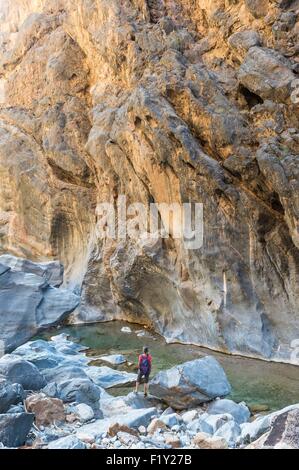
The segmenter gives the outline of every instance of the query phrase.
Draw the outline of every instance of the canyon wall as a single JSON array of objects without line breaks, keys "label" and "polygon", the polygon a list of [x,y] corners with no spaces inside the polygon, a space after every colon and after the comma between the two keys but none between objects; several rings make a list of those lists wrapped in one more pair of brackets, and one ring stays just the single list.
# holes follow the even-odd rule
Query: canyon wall
[{"label": "canyon wall", "polygon": [[[194,343],[223,351],[289,362],[293,339],[299,338],[298,285],[299,256],[298,215],[299,81],[299,0],[96,0],[0,0],[0,251],[36,261],[58,259],[64,264],[67,283],[81,294],[81,304],[71,321],[84,322],[123,319],[152,326],[168,339]],[[204,203],[204,238],[202,249],[187,250],[181,240],[173,238],[141,241],[100,239],[96,236],[97,204],[108,201],[115,203],[119,195],[126,195],[128,202],[184,203],[190,201]]]}]

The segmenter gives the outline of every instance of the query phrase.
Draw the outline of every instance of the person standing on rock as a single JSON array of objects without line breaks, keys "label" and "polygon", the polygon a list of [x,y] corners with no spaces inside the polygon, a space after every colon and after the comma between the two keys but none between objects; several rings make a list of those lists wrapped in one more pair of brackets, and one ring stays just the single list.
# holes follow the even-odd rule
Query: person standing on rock
[{"label": "person standing on rock", "polygon": [[141,382],[142,378],[144,378],[144,396],[146,397],[148,396],[148,392],[149,384],[148,385],[152,364],[152,357],[149,353],[149,350],[147,346],[143,347],[143,352],[140,356],[139,354],[138,365],[138,374],[136,384],[135,393],[138,393],[138,389]]}]

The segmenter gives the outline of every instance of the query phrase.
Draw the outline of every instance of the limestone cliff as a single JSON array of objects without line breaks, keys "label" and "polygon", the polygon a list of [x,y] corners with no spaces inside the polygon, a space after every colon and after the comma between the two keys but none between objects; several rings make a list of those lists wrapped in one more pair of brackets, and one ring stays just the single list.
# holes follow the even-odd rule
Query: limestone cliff
[{"label": "limestone cliff", "polygon": [[[273,359],[289,360],[292,340],[299,337],[298,289],[299,249],[298,222],[298,143],[298,71],[299,0],[52,0],[0,0],[0,251],[39,261],[58,259],[63,263],[69,284],[81,290],[81,308],[73,319],[84,322],[120,318],[150,324],[167,338],[196,343],[220,350]],[[186,250],[181,242],[172,238],[152,244],[98,240],[95,235],[97,203],[116,199],[119,194],[126,194],[129,201],[178,202],[195,201],[204,203],[204,244],[200,250]]]}]

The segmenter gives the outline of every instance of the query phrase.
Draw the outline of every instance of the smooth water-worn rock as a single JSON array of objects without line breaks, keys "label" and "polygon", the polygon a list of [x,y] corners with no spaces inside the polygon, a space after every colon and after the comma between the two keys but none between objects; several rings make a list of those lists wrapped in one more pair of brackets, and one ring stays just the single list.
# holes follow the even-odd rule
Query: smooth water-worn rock
[{"label": "smooth water-worn rock", "polygon": [[101,356],[100,358],[102,361],[107,362],[113,365],[118,365],[122,364],[126,362],[126,358],[121,354],[111,354],[113,355],[109,355]]},{"label": "smooth water-worn rock", "polygon": [[23,388],[20,384],[16,383],[12,383],[8,380],[0,375],[0,414],[6,412],[11,406],[16,404],[22,401],[24,397],[24,392]]},{"label": "smooth water-worn rock", "polygon": [[137,374],[130,373],[123,371],[118,371],[111,368],[105,366],[99,367],[93,366],[95,367],[89,367],[85,369],[85,372],[92,381],[97,385],[106,389],[112,388],[113,387],[124,386],[132,384],[136,382]]},{"label": "smooth water-worn rock", "polygon": [[45,379],[35,365],[23,359],[16,355],[12,354],[8,354],[0,358],[0,374],[4,376],[8,380],[13,383],[17,383],[21,385],[26,390],[32,390],[34,391],[39,390],[46,385]]},{"label": "smooth water-worn rock", "polygon": [[52,367],[48,369],[42,369],[42,372],[47,382],[55,382],[59,384],[76,378],[90,380],[81,364],[71,361],[66,362],[62,361],[63,364]]},{"label": "smooth water-worn rock", "polygon": [[206,357],[192,361],[179,365],[168,370],[159,372],[150,382],[150,389],[152,394],[162,399],[173,408],[182,409],[193,407],[217,397],[222,396],[227,396],[230,392],[231,388],[224,371],[217,361],[211,355]]},{"label": "smooth water-worn rock", "polygon": [[54,287],[51,283],[55,285],[61,283],[61,267],[59,263],[55,263],[39,264],[16,259],[7,255],[1,257],[1,266],[8,269],[1,269],[0,280],[0,318],[1,324],[0,339],[2,343],[4,351],[10,351],[29,339],[42,329],[58,323],[66,317],[66,315],[73,311],[79,302],[79,297],[68,290]]},{"label": "smooth water-worn rock", "polygon": [[248,421],[250,417],[250,411],[244,402],[238,404],[231,400],[227,399],[220,399],[222,400],[217,400],[210,404],[208,408],[208,413],[213,415],[220,414],[224,414],[226,413],[232,415],[235,421],[239,424],[243,423]]},{"label": "smooth water-worn rock", "polygon": [[86,449],[86,444],[78,439],[76,436],[67,436],[54,441],[49,443],[48,448],[49,449]]},{"label": "smooth water-worn rock", "polygon": [[11,447],[18,447],[24,444],[30,430],[32,426],[34,418],[34,414],[28,413],[20,413],[18,414],[0,414],[0,442],[2,442],[4,446]]},{"label": "smooth water-worn rock", "polygon": [[86,375],[82,367],[86,365],[90,360],[83,354],[85,353],[80,354],[80,351],[85,348],[64,338],[59,341],[51,341],[51,342],[40,340],[30,341],[14,350],[14,354],[19,356],[35,365],[47,380],[47,382],[64,380],[68,377],[73,377],[77,376],[81,377],[85,377]]}]

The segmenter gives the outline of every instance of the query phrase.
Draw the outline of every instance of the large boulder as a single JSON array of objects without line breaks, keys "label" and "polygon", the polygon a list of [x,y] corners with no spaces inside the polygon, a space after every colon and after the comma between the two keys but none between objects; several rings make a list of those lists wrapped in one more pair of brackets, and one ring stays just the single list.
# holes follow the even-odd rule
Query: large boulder
[{"label": "large boulder", "polygon": [[65,381],[70,380],[77,378],[82,379],[89,379],[83,368],[79,364],[79,367],[75,362],[74,364],[70,363],[64,363],[62,359],[62,364],[56,367],[50,367],[52,368],[41,370],[47,382],[55,382],[58,384]]},{"label": "large boulder", "polygon": [[11,405],[14,405],[18,403],[22,400],[24,396],[24,392],[23,387],[19,384],[13,384],[5,378],[0,376],[0,413],[5,413],[9,409]]},{"label": "large boulder", "polygon": [[13,383],[20,384],[26,390],[30,390],[34,391],[39,390],[46,385],[45,379],[35,365],[23,359],[16,355],[11,354],[7,354],[0,359],[0,374],[4,376],[8,380]]},{"label": "large boulder", "polygon": [[212,415],[224,414],[228,414],[232,415],[235,421],[239,424],[244,423],[248,421],[250,417],[250,412],[247,406],[243,403],[238,404],[231,400],[227,399],[220,399],[222,400],[217,400],[209,405],[208,409],[208,413]]},{"label": "large boulder", "polygon": [[69,403],[73,402],[80,403],[84,403],[90,406],[99,413],[101,413],[99,410],[99,401],[103,392],[103,390],[92,382],[91,380],[83,378],[75,378],[58,384],[58,390],[59,398],[64,402]]},{"label": "large boulder", "polygon": [[243,443],[249,443],[254,441],[260,438],[264,434],[268,432],[271,428],[271,426],[275,419],[281,415],[295,410],[299,410],[299,404],[294,404],[296,405],[291,405],[282,409],[269,414],[264,416],[261,416],[249,423],[245,423],[241,424],[241,429],[242,431],[241,436]]},{"label": "large boulder", "polygon": [[169,405],[176,409],[184,409],[194,407],[217,397],[227,396],[230,392],[231,388],[224,371],[216,359],[210,356],[187,362],[183,364],[176,366],[168,370],[159,372],[150,383],[150,387],[151,393],[161,399]]},{"label": "large boulder", "polygon": [[0,442],[2,442],[4,446],[11,447],[18,447],[24,444],[33,423],[34,418],[34,414],[28,413],[21,413],[17,414],[0,414]]},{"label": "large boulder", "polygon": [[[78,354],[85,347],[64,339],[64,341],[48,341],[40,340],[30,341],[20,346],[12,352],[14,354],[20,356],[36,365],[39,370],[42,371],[45,376],[58,375],[65,377],[66,372],[65,368],[70,367],[75,367],[88,364],[89,360],[84,354]],[[85,375],[83,370],[79,370],[81,375]]]},{"label": "large boulder", "polygon": [[51,283],[55,285],[59,284],[61,280],[61,267],[59,263],[41,264],[26,261],[7,256],[2,256],[0,262],[0,320],[1,324],[0,339],[4,352],[9,352],[28,340],[42,329],[58,323],[77,307],[79,301],[79,297],[69,290],[54,287]]}]

